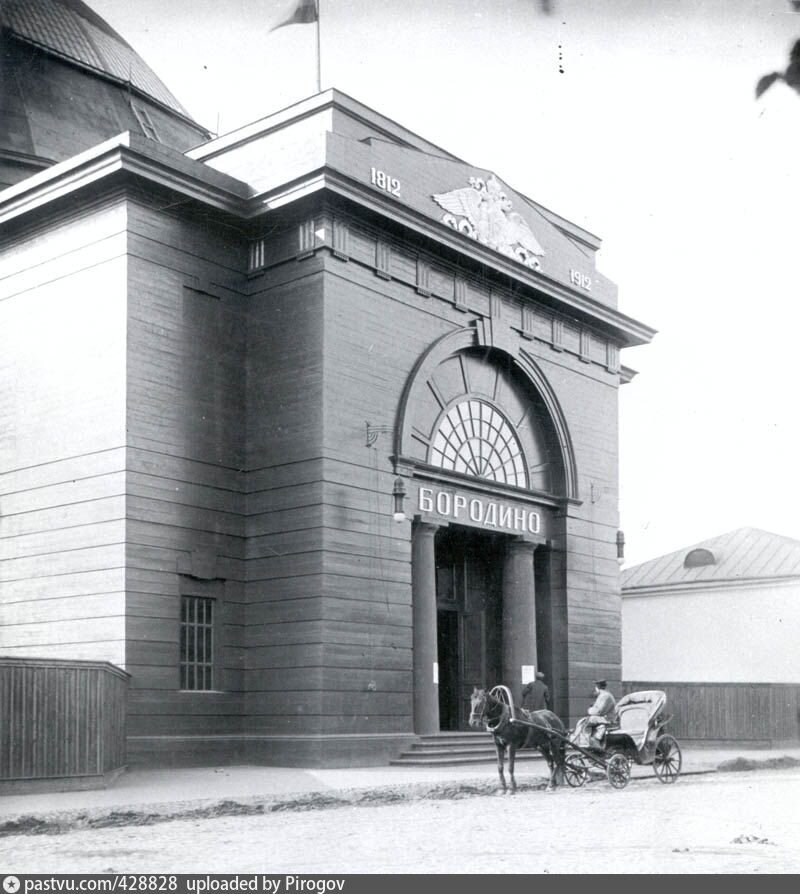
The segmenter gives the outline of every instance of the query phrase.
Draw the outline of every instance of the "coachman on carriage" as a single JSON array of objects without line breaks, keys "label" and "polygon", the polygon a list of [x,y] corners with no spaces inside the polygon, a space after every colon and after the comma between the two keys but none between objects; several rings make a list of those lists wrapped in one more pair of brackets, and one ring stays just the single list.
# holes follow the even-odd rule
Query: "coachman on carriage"
[{"label": "coachman on carriage", "polygon": [[673,736],[663,730],[672,717],[664,715],[666,694],[658,690],[629,693],[616,704],[618,723],[606,730],[602,743],[587,738],[586,730],[580,726],[570,733],[556,715],[549,711],[530,712],[514,707],[510,692],[506,686],[495,686],[491,691],[477,689],[472,693],[470,723],[474,728],[483,725],[493,737],[497,751],[498,771],[503,791],[508,790],[504,772],[505,755],[508,750],[511,791],[515,792],[514,765],[516,751],[520,748],[538,747],[547,761],[550,772],[549,791],[563,778],[571,787],[581,787],[590,778],[592,768],[600,769],[614,788],[623,788],[629,783],[632,763],[652,766],[659,781],[666,784],[674,783],[680,774],[682,759],[680,746]]}]

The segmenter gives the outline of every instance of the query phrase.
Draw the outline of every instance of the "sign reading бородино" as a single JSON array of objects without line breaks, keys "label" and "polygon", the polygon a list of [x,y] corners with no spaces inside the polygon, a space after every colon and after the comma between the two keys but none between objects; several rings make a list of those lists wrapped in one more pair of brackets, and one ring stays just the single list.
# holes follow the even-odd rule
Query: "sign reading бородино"
[{"label": "sign reading \u0431\u043e\u0440\u043e\u0434\u0438\u043d\u043e", "polygon": [[523,536],[528,535],[543,540],[548,536],[547,531],[548,512],[532,509],[529,505],[508,500],[460,492],[456,489],[431,486],[419,486],[416,510],[423,519],[440,520]]}]

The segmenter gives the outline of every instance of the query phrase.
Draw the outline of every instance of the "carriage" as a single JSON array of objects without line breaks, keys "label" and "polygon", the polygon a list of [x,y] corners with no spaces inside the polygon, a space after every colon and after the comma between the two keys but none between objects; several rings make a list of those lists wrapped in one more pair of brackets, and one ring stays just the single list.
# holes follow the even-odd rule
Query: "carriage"
[{"label": "carriage", "polygon": [[564,765],[564,774],[567,784],[573,787],[582,786],[590,777],[592,768],[598,768],[604,772],[610,784],[616,788],[625,788],[630,778],[632,762],[641,765],[651,765],[659,781],[666,784],[674,783],[680,774],[683,759],[677,739],[663,730],[672,717],[665,716],[666,696],[662,690],[631,692],[617,703],[618,725],[608,728],[601,751],[587,747],[578,727],[568,739]]},{"label": "carriage", "polygon": [[472,700],[471,724],[476,726],[482,723],[494,737],[498,756],[498,769],[502,786],[506,788],[503,769],[505,750],[509,747],[512,792],[515,788],[514,775],[514,755],[517,748],[538,747],[547,759],[551,774],[550,787],[555,784],[557,767],[561,768],[567,784],[572,787],[580,787],[586,783],[594,771],[599,770],[614,788],[622,789],[629,783],[632,764],[651,765],[659,781],[666,784],[674,783],[680,774],[683,759],[677,739],[663,730],[672,717],[664,715],[667,700],[664,692],[657,690],[629,693],[617,703],[618,724],[607,729],[601,748],[591,747],[580,722],[574,731],[567,731],[557,717],[548,711],[528,712],[515,708],[509,688],[499,684],[488,692],[475,689]]}]

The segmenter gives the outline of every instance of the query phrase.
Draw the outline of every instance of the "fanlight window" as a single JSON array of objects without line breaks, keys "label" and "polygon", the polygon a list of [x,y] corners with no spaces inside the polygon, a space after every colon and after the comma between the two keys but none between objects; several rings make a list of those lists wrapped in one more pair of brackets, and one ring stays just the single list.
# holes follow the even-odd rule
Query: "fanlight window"
[{"label": "fanlight window", "polygon": [[480,400],[470,399],[458,404],[449,411],[441,422],[433,440],[430,452],[430,463],[444,469],[519,487],[527,487],[527,477],[524,460],[519,442],[510,424],[494,407]]}]

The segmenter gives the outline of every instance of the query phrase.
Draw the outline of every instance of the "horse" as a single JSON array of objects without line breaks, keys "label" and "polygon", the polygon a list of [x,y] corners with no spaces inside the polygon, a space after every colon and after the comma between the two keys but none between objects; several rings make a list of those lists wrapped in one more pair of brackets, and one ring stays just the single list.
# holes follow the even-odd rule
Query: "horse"
[{"label": "horse", "polygon": [[[514,722],[510,704],[483,689],[474,688],[471,698],[470,726],[477,728],[483,725],[493,737],[497,755],[498,772],[503,794],[508,792],[504,771],[505,754],[507,747],[509,752],[509,771],[512,795],[516,790],[514,771],[516,751],[521,748],[537,748],[546,759],[550,773],[547,791],[552,791],[564,777],[565,743],[566,728],[558,716],[549,710],[528,711],[523,709],[521,718],[525,723]],[[551,730],[560,735],[551,735]]]}]

